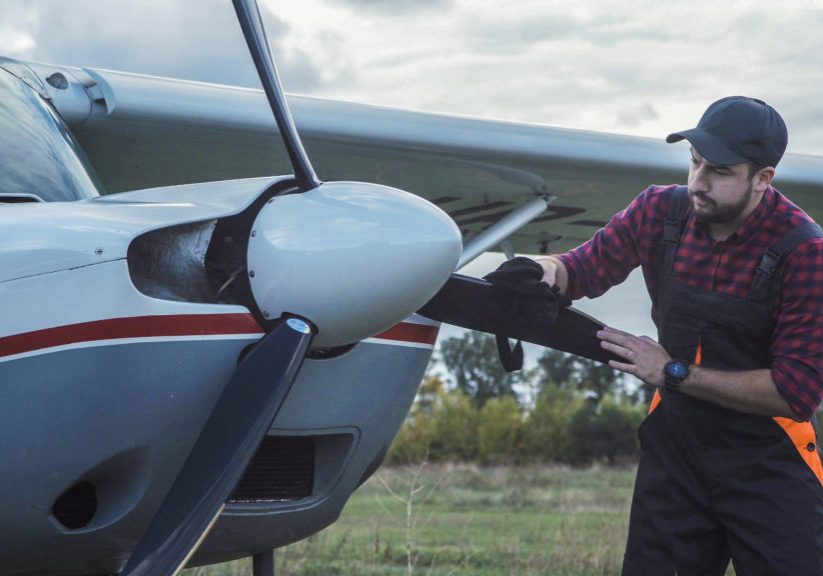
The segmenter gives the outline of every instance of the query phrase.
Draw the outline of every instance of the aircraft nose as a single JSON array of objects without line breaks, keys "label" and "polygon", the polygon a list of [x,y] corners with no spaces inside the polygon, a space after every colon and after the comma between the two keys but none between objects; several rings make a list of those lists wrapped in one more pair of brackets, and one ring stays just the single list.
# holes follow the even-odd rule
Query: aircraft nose
[{"label": "aircraft nose", "polygon": [[316,348],[348,344],[378,333],[404,319],[430,299],[446,281],[456,266],[462,250],[461,236],[454,222],[436,206],[416,196],[386,186],[352,182],[329,182],[304,193],[276,197],[261,210],[254,223],[248,249],[248,269],[252,291],[257,305],[267,318],[276,318],[285,313],[297,314],[311,320],[320,330],[313,344]]}]

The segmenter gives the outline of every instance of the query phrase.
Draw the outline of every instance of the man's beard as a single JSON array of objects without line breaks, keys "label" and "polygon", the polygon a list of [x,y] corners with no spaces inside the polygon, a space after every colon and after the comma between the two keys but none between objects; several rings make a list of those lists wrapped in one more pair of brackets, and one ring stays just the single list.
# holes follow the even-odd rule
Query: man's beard
[{"label": "man's beard", "polygon": [[747,207],[753,194],[754,183],[750,182],[749,186],[739,201],[732,204],[726,204],[719,206],[716,201],[706,198],[700,193],[689,193],[691,200],[695,195],[706,203],[699,212],[692,201],[692,209],[696,222],[706,224],[731,222],[740,217]]}]

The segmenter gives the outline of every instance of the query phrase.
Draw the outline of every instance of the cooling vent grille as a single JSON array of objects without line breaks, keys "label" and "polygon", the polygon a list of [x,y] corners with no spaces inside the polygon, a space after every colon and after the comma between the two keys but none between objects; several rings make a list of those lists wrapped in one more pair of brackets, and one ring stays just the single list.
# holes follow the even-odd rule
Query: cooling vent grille
[{"label": "cooling vent grille", "polygon": [[234,492],[228,502],[271,502],[296,500],[310,496],[313,490],[315,461],[315,439],[311,437],[266,436],[261,444]]}]

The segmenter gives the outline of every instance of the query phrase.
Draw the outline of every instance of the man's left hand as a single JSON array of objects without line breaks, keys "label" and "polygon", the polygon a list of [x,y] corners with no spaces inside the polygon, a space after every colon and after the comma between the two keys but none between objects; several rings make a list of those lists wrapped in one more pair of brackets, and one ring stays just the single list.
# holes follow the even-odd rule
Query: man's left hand
[{"label": "man's left hand", "polygon": [[671,360],[670,356],[660,344],[648,336],[637,336],[609,327],[605,327],[596,333],[603,348],[627,360],[627,362],[610,361],[609,365],[613,368],[632,375],[653,386],[661,388],[664,384],[664,367]]}]

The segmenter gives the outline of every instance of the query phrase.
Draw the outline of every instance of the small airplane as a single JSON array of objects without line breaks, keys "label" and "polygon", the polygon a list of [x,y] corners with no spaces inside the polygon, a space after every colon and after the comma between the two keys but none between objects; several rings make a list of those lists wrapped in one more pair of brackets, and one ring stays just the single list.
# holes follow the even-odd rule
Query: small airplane
[{"label": "small airplane", "polygon": [[[646,139],[420,113],[299,97],[283,97],[254,0],[234,0],[235,7],[265,91],[0,58],[0,232],[0,385],[0,455],[4,464],[0,505],[0,575],[175,574],[182,568],[255,555],[263,565],[266,552],[309,536],[335,521],[352,492],[378,468],[410,407],[436,341],[439,323],[416,313],[446,285],[455,270],[488,250],[547,254],[582,242],[647,184],[682,180],[683,151]],[[777,183],[818,219],[823,219],[823,158],[795,155],[784,158]]]}]

